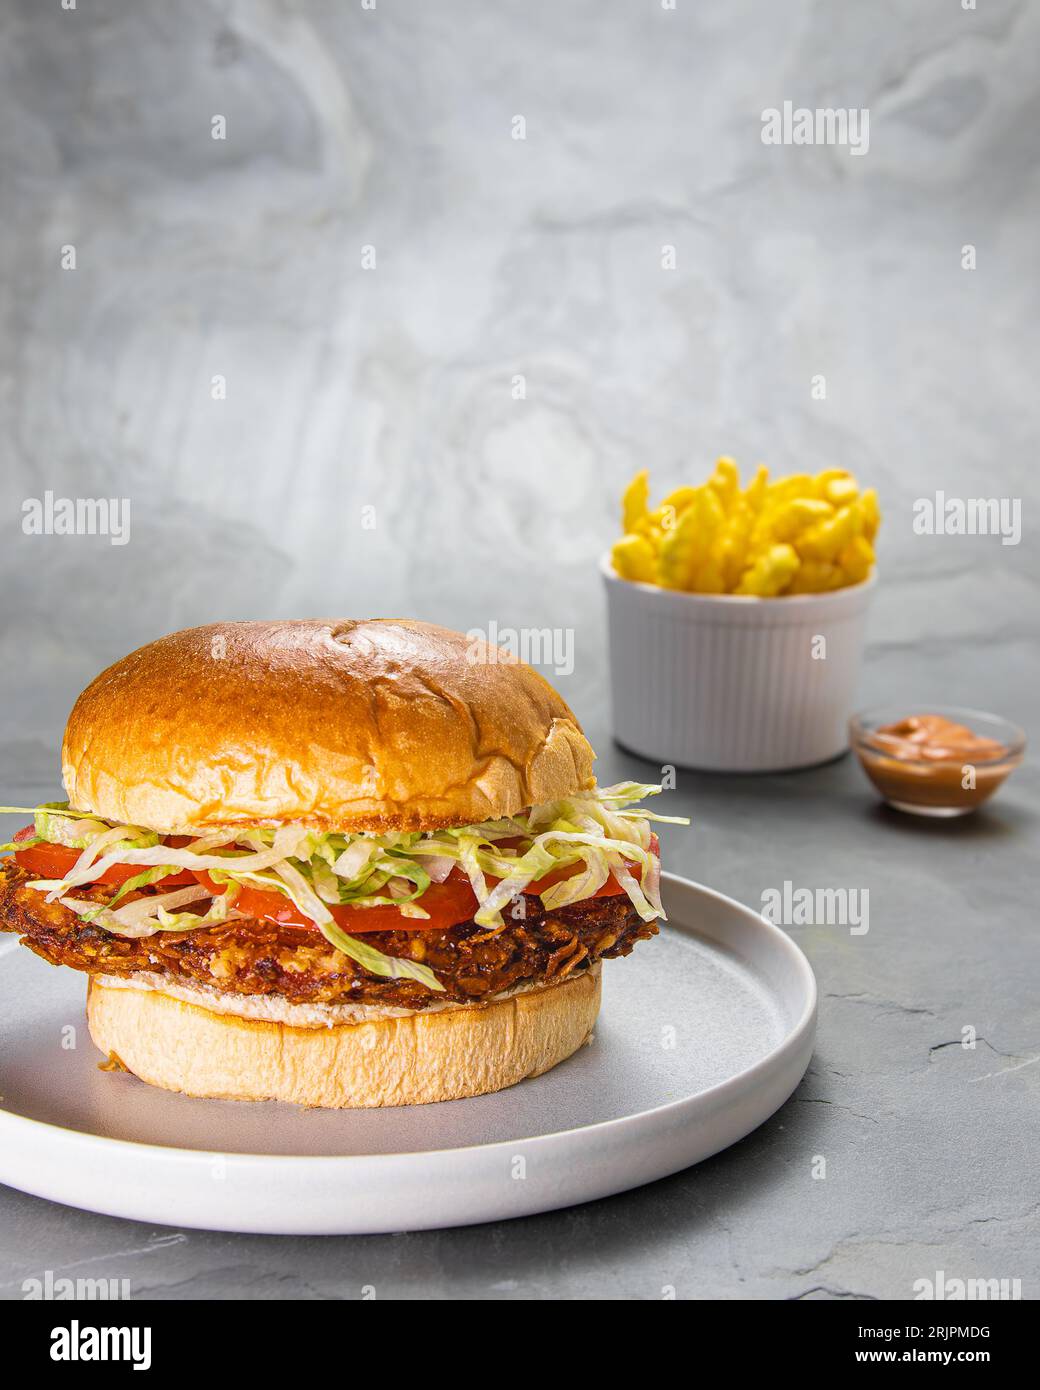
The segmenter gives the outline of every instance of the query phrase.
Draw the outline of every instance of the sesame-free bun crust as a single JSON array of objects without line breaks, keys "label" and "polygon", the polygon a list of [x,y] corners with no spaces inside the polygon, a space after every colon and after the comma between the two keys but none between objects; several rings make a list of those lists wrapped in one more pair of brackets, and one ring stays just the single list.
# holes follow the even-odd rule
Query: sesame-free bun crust
[{"label": "sesame-free bun crust", "polygon": [[600,1005],[600,970],[599,965],[556,984],[477,1005],[330,1027],[301,1028],[219,1014],[153,990],[107,987],[92,979],[88,986],[87,1013],[91,1037],[100,1050],[151,1085],[197,1097],[250,1100],[277,1100],[315,1107],[356,1108],[421,1104],[486,1094],[546,1072],[569,1056],[590,1038]]},{"label": "sesame-free bun crust", "polygon": [[64,783],[72,808],[163,832],[228,825],[298,823],[329,830],[419,830],[481,822],[591,787],[593,752],[568,706],[539,674],[501,649],[441,627],[406,620],[314,620],[219,624],[180,631],[136,650],[100,674],[77,700],[67,724],[62,753]]}]

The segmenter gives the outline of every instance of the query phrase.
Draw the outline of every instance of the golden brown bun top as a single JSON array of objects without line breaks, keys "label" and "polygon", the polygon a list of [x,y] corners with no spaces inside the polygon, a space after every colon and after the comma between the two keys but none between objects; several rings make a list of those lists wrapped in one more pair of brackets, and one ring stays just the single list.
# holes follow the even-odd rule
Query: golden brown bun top
[{"label": "golden brown bun top", "polygon": [[240,824],[296,822],[324,829],[359,830],[428,829],[477,823],[593,786],[593,752],[566,703],[536,671],[496,647],[440,627],[409,620],[314,620],[218,624],[180,631],[136,650],[99,675],[78,699],[68,721],[62,751],[64,781],[72,808],[162,831]]}]

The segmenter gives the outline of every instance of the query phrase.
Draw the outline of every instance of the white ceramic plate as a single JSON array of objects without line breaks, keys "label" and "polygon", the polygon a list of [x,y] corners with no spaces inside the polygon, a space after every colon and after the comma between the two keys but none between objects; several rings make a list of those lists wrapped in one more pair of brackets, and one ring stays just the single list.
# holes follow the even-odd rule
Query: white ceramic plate
[{"label": "white ceramic plate", "polygon": [[429,1106],[350,1112],[307,1110],[285,1105],[194,1100],[148,1087],[129,1075],[101,1071],[85,1024],[83,976],[48,966],[11,940],[0,961],[0,1181],[34,1194],[83,1208],[159,1224],[248,1232],[315,1234],[371,1233],[456,1226],[551,1210],[623,1191],[680,1170],[736,1142],[768,1118],[790,1096],[809,1064],[815,1032],[816,988],[810,965],[788,936],[746,907],[688,880],[665,874],[663,894],[670,920],[658,939],[640,944],[631,957],[605,966],[603,1007],[592,1043],[552,1072],[495,1095]]}]

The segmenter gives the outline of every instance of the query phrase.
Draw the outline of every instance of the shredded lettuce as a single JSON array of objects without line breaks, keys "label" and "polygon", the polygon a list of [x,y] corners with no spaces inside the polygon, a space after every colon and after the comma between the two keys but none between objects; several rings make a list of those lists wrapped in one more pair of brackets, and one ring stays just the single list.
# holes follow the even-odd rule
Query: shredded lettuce
[{"label": "shredded lettuce", "polygon": [[[69,847],[86,849],[94,839],[108,830],[109,825],[94,818],[74,818],[62,813],[61,806],[50,805],[38,809],[34,815],[35,834],[42,840]],[[139,837],[143,843],[147,838],[147,833],[142,830]],[[148,841],[153,844],[158,842],[158,835]]]},{"label": "shredded lettuce", "polygon": [[13,841],[0,845],[0,853],[8,853],[31,848],[44,842],[39,836],[36,836],[18,841]]},{"label": "shredded lettuce", "polygon": [[[284,895],[320,928],[329,943],[377,975],[419,979],[431,989],[441,988],[432,971],[416,962],[384,954],[344,932],[333,919],[332,907],[396,906],[405,918],[427,918],[422,899],[432,883],[441,883],[455,867],[467,876],[478,903],[475,923],[493,932],[505,928],[502,910],[543,877],[572,871],[539,893],[544,908],[557,909],[593,896],[612,873],[644,921],[664,917],[659,891],[660,865],[651,843],[652,822],[689,823],[683,818],[656,815],[634,804],[663,790],[659,785],[626,782],[536,806],[517,815],[472,825],[426,832],[324,833],[297,826],[211,829],[179,848],[161,843],[158,833],[139,826],[116,825],[55,802],[40,808],[0,808],[0,812],[32,811],[37,838],[82,850],[74,866],[63,880],[33,884],[67,903],[70,890],[97,881],[113,863],[130,864],[142,868],[104,909],[84,903],[100,926],[126,917],[127,908],[113,908],[118,899],[181,868],[205,872],[222,885],[252,885]],[[218,895],[208,916],[141,909],[132,914],[136,931],[140,917],[154,930],[190,930],[209,923],[219,902],[226,917],[231,904],[228,894]]]},{"label": "shredded lettuce", "polygon": [[[154,934],[158,931],[186,931],[221,923],[228,919],[233,894],[213,896],[201,885],[174,890],[168,893],[142,898],[115,910],[109,905],[99,905],[90,901],[64,896],[59,901],[85,920],[117,935],[130,938],[137,938]],[[208,898],[212,901],[210,908],[205,914],[169,911]]]},{"label": "shredded lettuce", "polygon": [[[142,889],[168,876],[172,871],[170,866],[159,866],[136,875],[124,882],[107,904],[95,907],[93,911],[85,911],[80,914],[85,920],[92,920],[115,908],[130,892]],[[155,903],[155,898],[148,900]]]}]

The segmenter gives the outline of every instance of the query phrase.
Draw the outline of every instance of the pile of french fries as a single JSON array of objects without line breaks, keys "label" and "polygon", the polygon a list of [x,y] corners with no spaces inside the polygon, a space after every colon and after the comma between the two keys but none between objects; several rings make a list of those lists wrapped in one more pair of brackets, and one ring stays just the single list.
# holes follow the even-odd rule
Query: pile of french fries
[{"label": "pile of french fries", "polygon": [[760,465],[748,486],[742,489],[738,465],[729,457],[718,458],[712,476],[702,486],[683,486],[670,493],[656,509],[649,510],[649,471],[637,472],[622,496],[622,536],[612,547],[613,566],[620,578],[687,592],[771,597],[824,592],[864,582],[875,562],[873,544],[881,518],[875,489],[860,490],[854,477],[844,469],[827,469],[815,475],[796,474],[770,481],[768,469]]}]

